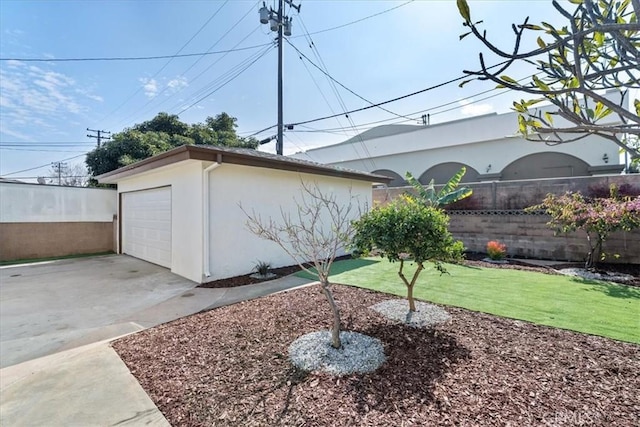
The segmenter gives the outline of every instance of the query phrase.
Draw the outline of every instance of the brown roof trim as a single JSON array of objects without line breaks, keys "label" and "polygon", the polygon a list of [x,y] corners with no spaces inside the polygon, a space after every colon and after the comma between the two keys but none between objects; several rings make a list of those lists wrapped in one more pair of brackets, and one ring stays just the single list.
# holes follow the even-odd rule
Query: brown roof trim
[{"label": "brown roof trim", "polygon": [[115,183],[122,179],[164,166],[187,160],[195,160],[216,162],[304,173],[344,178],[372,182],[388,183],[392,180],[385,176],[347,169],[286,157],[274,155],[262,152],[243,149],[236,149],[223,147],[184,145],[171,150],[104,174],[96,177],[100,183]]}]

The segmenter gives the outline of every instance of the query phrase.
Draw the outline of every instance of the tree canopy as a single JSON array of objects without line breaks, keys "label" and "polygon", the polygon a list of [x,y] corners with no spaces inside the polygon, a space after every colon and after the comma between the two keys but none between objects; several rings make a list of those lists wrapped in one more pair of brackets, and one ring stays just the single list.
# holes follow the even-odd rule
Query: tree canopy
[{"label": "tree canopy", "polygon": [[162,112],[152,119],[125,129],[121,132],[113,134],[112,140],[95,149],[87,154],[86,161],[87,167],[90,173],[94,177],[182,145],[208,145],[232,147],[255,148],[259,145],[255,138],[243,138],[236,135],[237,119],[223,112],[213,117],[207,117],[204,123],[187,124],[179,120],[178,116]]},{"label": "tree canopy", "polygon": [[[548,23],[531,24],[527,17],[521,25],[512,25],[515,38],[512,50],[503,50],[489,40],[486,31],[480,29],[481,21],[473,21],[467,0],[457,0],[458,9],[469,32],[460,36],[461,39],[472,34],[503,62],[493,66],[487,66],[483,53],[479,54],[481,69],[477,71],[465,71],[473,79],[494,81],[499,87],[516,90],[530,95],[534,98],[513,103],[514,109],[518,112],[519,132],[528,140],[543,141],[551,145],[576,141],[594,134],[612,141],[630,154],[632,159],[640,160],[638,140],[640,136],[640,100],[636,98],[631,102],[629,89],[640,89],[640,24],[637,19],[640,14],[640,0],[599,1],[593,0],[568,0],[576,7],[571,13],[554,0],[552,5],[569,23],[559,29]],[[538,72],[529,78],[517,80],[505,73],[512,65],[525,62],[536,66]],[[527,49],[522,46],[525,36],[537,33],[536,46]],[[619,101],[603,95],[603,90],[614,90],[620,93]],[[550,111],[535,108],[542,100],[553,105]]]},{"label": "tree canopy", "polygon": [[[392,262],[400,262],[398,274],[407,288],[409,308],[412,312],[416,310],[413,295],[413,289],[419,275],[424,268],[424,262],[431,261],[440,272],[447,272],[441,262],[455,262],[461,260],[464,248],[462,242],[454,240],[448,229],[449,218],[441,209],[428,205],[417,199],[409,197],[402,197],[384,206],[377,207],[372,210],[353,223],[355,234],[351,244],[354,254],[366,255],[375,250]],[[403,270],[405,260],[412,260],[416,265],[416,269],[411,280],[407,279]]]}]

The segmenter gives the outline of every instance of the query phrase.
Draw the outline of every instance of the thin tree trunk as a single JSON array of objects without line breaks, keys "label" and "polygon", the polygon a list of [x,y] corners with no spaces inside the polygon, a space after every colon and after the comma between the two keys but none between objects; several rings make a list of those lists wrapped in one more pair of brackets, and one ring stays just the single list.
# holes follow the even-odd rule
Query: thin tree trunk
[{"label": "thin tree trunk", "polygon": [[418,276],[423,269],[423,263],[417,263],[417,267],[415,272],[410,283],[403,274],[404,260],[400,259],[400,268],[398,274],[407,287],[407,294],[408,292],[407,298],[409,302],[409,312],[415,312],[416,310],[415,306],[415,302],[413,298],[413,289],[418,277]]},{"label": "thin tree trunk", "polygon": [[414,312],[416,311],[415,302],[413,298],[413,284],[412,284],[408,286],[408,294],[409,308],[410,312]]},{"label": "thin tree trunk", "polygon": [[341,348],[340,332],[341,326],[340,312],[334,299],[330,288],[330,284],[327,279],[322,279],[321,284],[322,290],[331,308],[333,316],[333,324],[331,332],[332,334],[332,347],[337,349]]},{"label": "thin tree trunk", "polygon": [[598,233],[595,244],[593,242],[591,235],[587,232],[587,238],[589,245],[589,251],[585,265],[585,269],[590,269],[594,268],[596,263],[599,258],[602,249],[603,239]]}]

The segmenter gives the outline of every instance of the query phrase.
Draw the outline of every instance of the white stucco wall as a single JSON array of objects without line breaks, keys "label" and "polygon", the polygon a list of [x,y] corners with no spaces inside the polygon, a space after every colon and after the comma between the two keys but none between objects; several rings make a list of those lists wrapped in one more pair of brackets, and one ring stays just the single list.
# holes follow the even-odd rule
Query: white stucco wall
[{"label": "white stucco wall", "polygon": [[112,222],[116,211],[116,203],[117,195],[115,190],[90,188],[55,186],[33,184],[11,183],[0,183],[0,222],[7,223],[32,222]]},{"label": "white stucco wall", "polygon": [[[285,252],[274,243],[261,239],[249,232],[246,226],[247,217],[240,208],[239,203],[248,212],[255,210],[265,219],[272,218],[277,222],[281,217],[281,207],[288,212],[296,213],[297,209],[293,197],[300,199],[301,182],[317,183],[323,192],[334,194],[346,204],[349,200],[349,187],[351,194],[358,197],[358,203],[364,206],[371,206],[372,188],[369,182],[359,181],[261,168],[223,164],[218,168],[212,171],[209,178],[211,195],[210,208],[211,227],[210,232],[210,266],[211,276],[205,279],[209,281],[250,273],[257,261],[269,262],[274,267],[296,264]],[[358,212],[354,205],[354,220]]]},{"label": "white stucco wall", "polygon": [[487,166],[491,165],[490,173],[498,173],[511,163],[529,154],[548,152],[555,152],[569,154],[581,159],[591,166],[605,166],[603,156],[606,152],[610,164],[619,164],[618,147],[614,143],[597,136],[590,136],[580,141],[561,145],[549,146],[542,142],[531,142],[515,135],[517,130],[517,113],[511,113],[486,115],[423,127],[418,125],[414,131],[349,143],[343,143],[315,149],[293,155],[292,157],[370,172],[383,169],[392,170],[403,178],[408,170],[416,177],[432,167],[445,162],[460,162],[472,167],[482,174],[487,173]]},{"label": "white stucco wall", "polygon": [[124,179],[118,182],[118,192],[122,193],[166,186],[171,186],[172,227],[171,234],[171,244],[172,250],[171,271],[196,282],[200,283],[203,266],[202,246],[203,238],[202,234],[203,191],[202,178],[203,162],[193,160],[189,160],[156,169]]}]

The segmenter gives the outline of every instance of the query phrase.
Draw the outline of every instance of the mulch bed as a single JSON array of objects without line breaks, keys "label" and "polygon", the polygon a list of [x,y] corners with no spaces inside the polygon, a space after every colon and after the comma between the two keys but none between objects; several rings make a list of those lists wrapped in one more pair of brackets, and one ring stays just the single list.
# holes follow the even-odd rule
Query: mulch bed
[{"label": "mulch bed", "polygon": [[368,307],[391,297],[376,292],[340,285],[333,286],[345,328],[378,338],[383,342],[388,359],[378,371],[369,374],[334,377],[327,374],[302,372],[293,368],[287,357],[288,345],[300,335],[328,328],[330,313],[319,287],[315,285],[194,315],[120,339],[113,345],[133,374],[173,426],[409,426],[440,425],[461,426],[536,426],[543,425],[640,426],[640,346],[445,306],[453,319],[433,329],[414,329],[390,322]]}]

